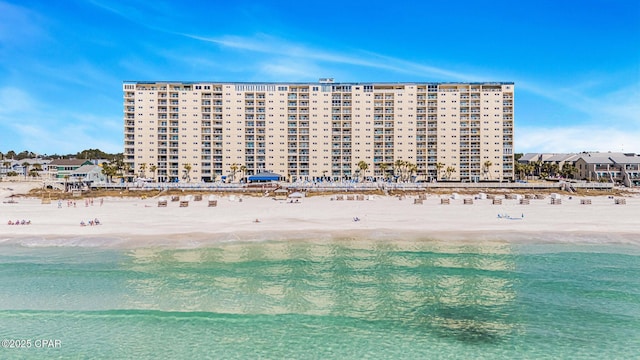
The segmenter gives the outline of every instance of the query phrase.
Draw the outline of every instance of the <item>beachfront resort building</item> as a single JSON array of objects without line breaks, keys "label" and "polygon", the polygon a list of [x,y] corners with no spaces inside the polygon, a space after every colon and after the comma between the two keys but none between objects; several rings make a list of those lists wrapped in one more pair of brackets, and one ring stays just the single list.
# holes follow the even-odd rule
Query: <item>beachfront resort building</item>
[{"label": "beachfront resort building", "polygon": [[124,106],[124,155],[132,176],[152,178],[158,181],[233,181],[266,171],[281,174],[290,181],[326,179],[337,180],[377,180],[397,178],[401,172],[410,175],[403,178],[418,181],[511,181],[514,175],[514,82],[484,83],[338,83],[329,78],[314,83],[147,82],[126,80],[123,84]]}]

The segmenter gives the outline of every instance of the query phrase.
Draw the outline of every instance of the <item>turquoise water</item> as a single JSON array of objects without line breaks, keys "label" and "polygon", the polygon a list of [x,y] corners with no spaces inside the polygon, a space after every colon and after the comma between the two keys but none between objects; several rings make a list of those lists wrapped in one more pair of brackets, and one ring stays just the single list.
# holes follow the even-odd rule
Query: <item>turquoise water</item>
[{"label": "turquoise water", "polygon": [[[1,359],[82,358],[126,359],[160,358],[183,359],[408,359],[447,358],[472,359],[519,358],[637,358],[640,353],[640,247],[633,245],[490,243],[475,245],[430,240],[402,242],[345,239],[325,241],[300,241],[223,244],[193,249],[106,249],[75,247],[26,247],[15,244],[0,244],[0,339],[32,341],[29,348],[0,348]],[[55,347],[43,348],[43,339],[50,341]]]}]

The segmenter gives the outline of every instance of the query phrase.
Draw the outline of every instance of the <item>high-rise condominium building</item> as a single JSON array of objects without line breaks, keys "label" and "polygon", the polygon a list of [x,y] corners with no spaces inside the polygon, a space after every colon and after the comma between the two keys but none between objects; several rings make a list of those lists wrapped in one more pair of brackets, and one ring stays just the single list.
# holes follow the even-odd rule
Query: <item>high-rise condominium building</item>
[{"label": "high-rise condominium building", "polygon": [[145,82],[124,82],[124,156],[132,175],[152,177],[159,181],[199,181],[236,180],[265,171],[279,173],[290,180],[390,178],[397,174],[398,161],[411,165],[403,168],[411,173],[414,180],[507,181],[513,178],[514,83],[337,83],[330,79],[322,79],[317,83]]}]

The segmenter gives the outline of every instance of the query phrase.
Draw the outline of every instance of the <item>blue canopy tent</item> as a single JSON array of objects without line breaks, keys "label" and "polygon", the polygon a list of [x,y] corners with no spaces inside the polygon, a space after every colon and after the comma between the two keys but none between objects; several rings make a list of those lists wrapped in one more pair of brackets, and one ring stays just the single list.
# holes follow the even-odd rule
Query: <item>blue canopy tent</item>
[{"label": "blue canopy tent", "polygon": [[257,174],[249,176],[248,179],[251,182],[263,182],[278,181],[283,180],[283,176],[280,175],[275,173],[269,172],[262,172]]}]

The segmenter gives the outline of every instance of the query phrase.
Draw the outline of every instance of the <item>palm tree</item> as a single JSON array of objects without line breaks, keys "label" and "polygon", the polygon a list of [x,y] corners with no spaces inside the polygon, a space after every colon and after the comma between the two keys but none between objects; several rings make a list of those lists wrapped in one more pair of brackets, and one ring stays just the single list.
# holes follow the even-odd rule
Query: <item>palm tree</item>
[{"label": "palm tree", "polygon": [[140,173],[140,177],[145,178],[146,176],[146,172],[147,164],[145,163],[140,163],[139,167]]},{"label": "palm tree", "polygon": [[382,176],[383,180],[386,180],[388,175],[386,172],[388,168],[388,166],[386,163],[382,163],[378,165],[380,171]]},{"label": "palm tree", "polygon": [[550,172],[553,177],[554,177],[559,174],[560,170],[560,167],[558,163],[552,163],[550,166]]},{"label": "palm tree", "polygon": [[567,162],[563,164],[562,170],[561,172],[562,176],[566,177],[567,178],[573,178],[574,176],[578,171],[577,167],[576,167],[572,164]]},{"label": "palm tree", "polygon": [[102,166],[102,172],[107,178],[109,182],[112,182],[112,178],[117,174],[117,168],[116,164],[112,163],[103,163]]},{"label": "palm tree", "polygon": [[151,164],[149,168],[149,170],[150,170],[152,174],[152,179],[153,177],[155,182],[155,173],[157,169],[157,166],[155,164]]},{"label": "palm tree", "polygon": [[363,160],[362,160],[358,162],[357,165],[362,174],[362,181],[364,181],[366,174],[366,170],[368,169],[369,165]]},{"label": "palm tree", "polygon": [[4,161],[2,164],[5,169],[5,176],[8,176],[8,170],[11,165],[11,162],[7,161]]},{"label": "palm tree", "polygon": [[186,163],[183,165],[185,174],[183,177],[183,179],[186,179],[188,183],[189,182],[191,181],[190,174],[191,169],[192,171],[192,167],[190,163]]},{"label": "palm tree", "polygon": [[490,179],[491,177],[490,171],[490,167],[493,165],[491,161],[488,160],[483,163],[483,170],[485,174],[485,179]]},{"label": "palm tree", "polygon": [[112,176],[118,176],[123,177],[124,166],[125,166],[123,159],[119,157],[115,157],[109,164],[114,170],[114,175]]},{"label": "palm tree", "polygon": [[440,179],[440,174],[441,170],[446,166],[443,163],[439,162],[438,161],[435,165],[436,171],[436,179]]},{"label": "palm tree", "polygon": [[409,163],[408,166],[408,179],[409,179],[414,175],[412,174],[416,174],[416,180],[417,178],[418,172],[418,168],[417,164]]},{"label": "palm tree", "polygon": [[450,166],[446,168],[447,178],[449,180],[451,179],[451,175],[456,172],[456,168],[452,166]]},{"label": "palm tree", "polygon": [[518,175],[518,179],[522,180],[523,179],[526,167],[524,164],[517,162],[515,162],[514,165],[514,170],[517,175]]},{"label": "palm tree", "polygon": [[239,168],[239,171],[242,173],[243,177],[242,175],[243,182],[246,176],[247,167],[245,165],[241,165]]},{"label": "palm tree", "polygon": [[404,171],[406,166],[406,162],[402,160],[398,159],[400,160],[396,160],[394,164],[394,172],[400,181],[402,181],[404,178]]},{"label": "palm tree", "polygon": [[414,164],[408,161],[401,160],[397,160],[394,164],[394,166],[396,170],[399,175],[399,180],[402,181],[408,181],[413,173],[418,171],[417,170],[417,165]]},{"label": "palm tree", "polygon": [[25,180],[26,180],[30,164],[30,163],[26,161],[22,163],[23,168],[24,170]]},{"label": "palm tree", "polygon": [[124,179],[126,174],[127,176],[131,171],[131,165],[129,163],[125,163],[123,162],[122,171],[123,177]]},{"label": "palm tree", "polygon": [[[35,177],[39,176],[40,174],[38,173],[42,171],[42,164],[38,163],[34,163],[36,164],[33,164],[32,171],[31,169],[30,173],[33,172],[35,173]],[[34,176],[33,174],[32,176]]]},{"label": "palm tree", "polygon": [[536,171],[536,175],[540,176],[542,171],[542,160],[538,160],[534,162],[533,163],[534,168]]},{"label": "palm tree", "polygon": [[531,163],[525,165],[525,174],[527,175],[527,179],[529,179],[530,176],[533,176],[535,169],[535,165]]},{"label": "palm tree", "polygon": [[239,165],[237,163],[233,163],[230,167],[231,172],[232,176],[231,174],[232,179],[231,182],[234,182],[235,180],[235,175],[239,168]]}]

